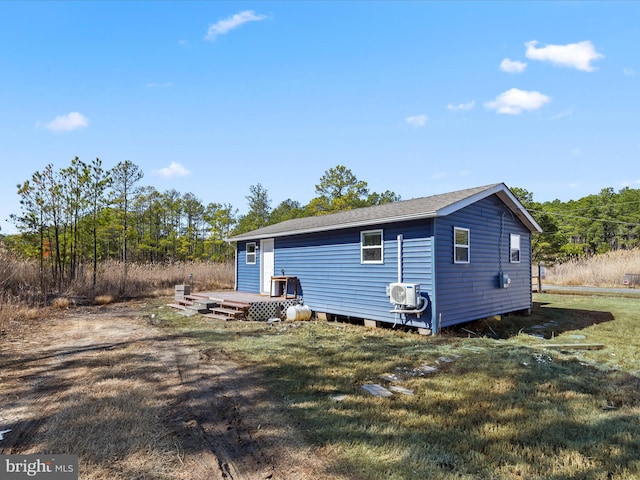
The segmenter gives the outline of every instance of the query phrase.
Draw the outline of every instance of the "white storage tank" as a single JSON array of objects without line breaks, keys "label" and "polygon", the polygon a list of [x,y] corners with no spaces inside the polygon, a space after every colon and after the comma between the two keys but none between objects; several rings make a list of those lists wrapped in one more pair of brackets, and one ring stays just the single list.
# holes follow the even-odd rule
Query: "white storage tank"
[{"label": "white storage tank", "polygon": [[286,315],[287,320],[310,320],[312,311],[308,306],[304,305],[294,305],[287,308]]}]

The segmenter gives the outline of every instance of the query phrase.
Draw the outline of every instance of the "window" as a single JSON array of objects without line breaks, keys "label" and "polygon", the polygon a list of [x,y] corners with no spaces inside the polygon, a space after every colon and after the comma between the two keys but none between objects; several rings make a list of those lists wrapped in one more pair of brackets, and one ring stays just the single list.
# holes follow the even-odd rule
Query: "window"
[{"label": "window", "polygon": [[251,242],[246,244],[246,263],[249,264],[255,264],[256,262],[256,244],[255,242]]},{"label": "window", "polygon": [[469,229],[457,227],[454,227],[454,263],[470,263],[470,233]]},{"label": "window", "polygon": [[510,263],[520,263],[520,254],[521,250],[520,243],[520,234],[510,234]]},{"label": "window", "polygon": [[361,263],[383,263],[383,230],[375,230],[373,231],[365,231],[361,232]]}]

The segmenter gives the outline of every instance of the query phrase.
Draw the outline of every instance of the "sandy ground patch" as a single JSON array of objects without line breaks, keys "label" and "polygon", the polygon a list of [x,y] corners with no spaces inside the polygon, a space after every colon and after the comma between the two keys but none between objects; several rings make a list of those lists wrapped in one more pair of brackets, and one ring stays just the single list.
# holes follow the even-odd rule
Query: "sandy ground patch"
[{"label": "sandy ground patch", "polygon": [[45,319],[19,335],[1,340],[0,363],[0,430],[11,430],[0,443],[0,454],[65,453],[79,455],[80,479],[91,479],[288,479],[329,478],[321,473],[331,463],[303,442],[301,435],[280,416],[272,392],[248,370],[241,368],[215,347],[200,349],[188,338],[170,334],[153,326],[142,317],[140,302],[98,307],[80,307],[71,309],[59,317]]}]

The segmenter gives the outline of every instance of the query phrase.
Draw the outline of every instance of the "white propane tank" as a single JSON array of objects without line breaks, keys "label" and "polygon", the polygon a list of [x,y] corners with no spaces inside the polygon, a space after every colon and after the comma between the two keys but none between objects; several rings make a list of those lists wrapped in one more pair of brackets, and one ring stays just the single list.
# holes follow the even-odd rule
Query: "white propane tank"
[{"label": "white propane tank", "polygon": [[309,320],[311,317],[311,310],[308,306],[304,305],[293,305],[288,307],[286,312],[286,316],[287,320]]}]

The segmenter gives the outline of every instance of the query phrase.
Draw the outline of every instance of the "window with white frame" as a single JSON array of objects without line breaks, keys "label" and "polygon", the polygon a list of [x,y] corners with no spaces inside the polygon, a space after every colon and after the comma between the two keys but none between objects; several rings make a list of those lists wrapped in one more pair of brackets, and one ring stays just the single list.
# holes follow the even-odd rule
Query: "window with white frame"
[{"label": "window with white frame", "polygon": [[255,264],[256,262],[256,243],[254,242],[250,242],[246,244],[246,264]]},{"label": "window with white frame", "polygon": [[510,234],[510,263],[520,263],[521,246],[520,243],[520,234]]},{"label": "window with white frame", "polygon": [[373,230],[369,231],[365,231],[361,232],[361,263],[383,263],[383,230]]},{"label": "window with white frame", "polygon": [[454,263],[470,263],[470,230],[465,228],[454,227]]}]

